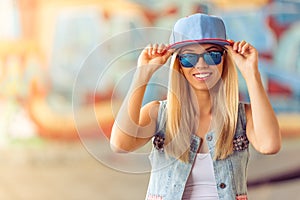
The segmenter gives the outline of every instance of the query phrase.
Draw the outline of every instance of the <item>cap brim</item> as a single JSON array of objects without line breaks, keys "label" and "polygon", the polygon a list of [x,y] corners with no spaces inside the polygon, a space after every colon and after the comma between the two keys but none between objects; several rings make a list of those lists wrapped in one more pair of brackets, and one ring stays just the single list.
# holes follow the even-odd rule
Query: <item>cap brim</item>
[{"label": "cap brim", "polygon": [[175,43],[172,44],[168,46],[168,49],[177,49],[187,45],[196,44],[206,44],[204,43],[212,44],[216,44],[221,46],[230,45],[232,44],[232,42],[227,40],[219,39],[202,39],[200,40],[187,40]]}]

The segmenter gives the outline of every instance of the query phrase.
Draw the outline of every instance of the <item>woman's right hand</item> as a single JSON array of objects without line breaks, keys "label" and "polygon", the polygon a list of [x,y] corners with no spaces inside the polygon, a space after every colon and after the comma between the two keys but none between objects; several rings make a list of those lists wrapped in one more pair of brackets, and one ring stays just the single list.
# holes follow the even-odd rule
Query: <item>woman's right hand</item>
[{"label": "woman's right hand", "polygon": [[167,50],[167,46],[164,44],[150,44],[145,48],[144,48],[140,55],[138,59],[138,67],[145,67],[152,72],[154,72],[167,62],[168,59],[171,55],[173,51],[171,50]]}]

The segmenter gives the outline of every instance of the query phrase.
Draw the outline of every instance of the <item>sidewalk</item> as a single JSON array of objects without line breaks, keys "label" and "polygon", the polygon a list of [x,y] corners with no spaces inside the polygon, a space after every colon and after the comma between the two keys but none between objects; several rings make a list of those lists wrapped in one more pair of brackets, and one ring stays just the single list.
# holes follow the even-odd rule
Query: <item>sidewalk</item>
[{"label": "sidewalk", "polygon": [[[292,173],[290,172],[296,171],[300,172],[300,138],[292,138],[288,139],[284,139],[282,145],[281,151],[275,155],[263,155],[256,153],[253,149],[251,152],[248,173],[248,179],[250,183],[254,181],[257,183],[264,181],[267,182],[273,177],[285,177],[283,176]],[[299,193],[300,178],[296,179],[290,180],[274,183],[263,184],[257,186],[249,187],[249,198],[255,200],[274,200],[293,199],[297,199],[296,197]]]},{"label": "sidewalk", "polygon": [[[42,140],[34,144],[26,143],[14,144],[0,149],[0,199],[9,200],[86,200],[140,200],[144,199],[148,183],[149,173],[136,174],[130,173],[125,173],[115,170],[103,165],[89,154],[80,142],[68,142],[46,141]],[[292,165],[299,164],[299,156],[295,157],[289,155],[298,155],[300,148],[299,141],[294,140],[285,142],[282,150],[279,155],[269,157],[252,154],[251,160],[249,166],[249,180],[288,170]],[[269,185],[264,185],[257,187],[249,188],[249,194],[250,200],[270,200],[295,199],[295,195],[299,193],[300,178],[296,180]]]},{"label": "sidewalk", "polygon": [[19,145],[15,145],[0,150],[0,199],[4,200],[100,200],[142,199],[144,198],[148,180],[148,174],[142,174],[138,175],[122,173],[108,168],[100,163],[89,154],[79,142],[71,143],[62,143],[50,141],[46,141],[42,144],[37,146]]}]

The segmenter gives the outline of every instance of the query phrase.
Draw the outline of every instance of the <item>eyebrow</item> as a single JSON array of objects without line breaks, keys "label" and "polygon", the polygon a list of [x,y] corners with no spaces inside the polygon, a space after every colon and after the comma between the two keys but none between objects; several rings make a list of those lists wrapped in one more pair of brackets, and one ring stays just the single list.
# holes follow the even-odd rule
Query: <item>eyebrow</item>
[{"label": "eyebrow", "polygon": [[185,49],[179,52],[182,53],[186,51],[190,51],[193,52],[195,50],[191,49]]},{"label": "eyebrow", "polygon": [[207,47],[209,48],[205,49],[207,51],[213,49],[222,50],[216,46],[210,46],[212,47]]},{"label": "eyebrow", "polygon": [[[223,50],[221,49],[216,46],[212,46],[207,48],[206,47],[205,51],[212,50],[210,49]],[[185,49],[179,52],[182,53],[186,51],[194,52],[193,51],[195,50],[193,49]]]}]

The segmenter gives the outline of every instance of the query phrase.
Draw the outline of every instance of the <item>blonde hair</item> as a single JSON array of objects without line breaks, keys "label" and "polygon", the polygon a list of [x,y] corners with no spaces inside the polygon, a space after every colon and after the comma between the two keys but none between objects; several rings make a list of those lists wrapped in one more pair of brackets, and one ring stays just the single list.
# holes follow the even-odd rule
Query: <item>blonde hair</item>
[{"label": "blonde hair", "polygon": [[[167,98],[167,110],[166,133],[166,143],[165,150],[168,155],[171,155],[185,162],[189,162],[189,155],[191,136],[193,134],[197,131],[196,123],[199,120],[198,105],[192,89],[189,83],[183,75],[177,57],[177,52],[174,52],[171,61],[169,83],[169,88]],[[210,91],[212,103],[212,113],[214,117],[212,118],[211,127],[215,132],[218,137],[216,142],[214,159],[224,159],[233,152],[233,139],[236,127],[238,114],[238,85],[237,72],[231,57],[226,51],[224,55],[223,71],[220,79],[218,82]]]}]

